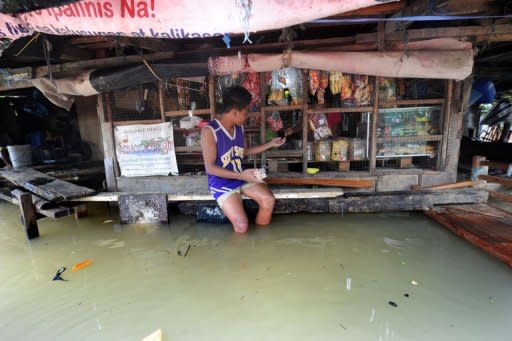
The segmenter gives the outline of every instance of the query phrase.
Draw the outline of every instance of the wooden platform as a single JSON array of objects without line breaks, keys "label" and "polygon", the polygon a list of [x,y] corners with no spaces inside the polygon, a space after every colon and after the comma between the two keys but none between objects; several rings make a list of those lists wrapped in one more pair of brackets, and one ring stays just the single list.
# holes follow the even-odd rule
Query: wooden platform
[{"label": "wooden platform", "polygon": [[440,206],[425,212],[429,216],[440,223],[451,231],[467,240],[472,244],[484,250],[512,267],[512,214],[485,204],[477,204],[475,205],[464,205]]},{"label": "wooden platform", "polygon": [[[302,189],[281,189],[272,191],[277,199],[301,199],[324,198],[335,198],[344,194],[343,190],[339,189],[316,189],[312,190]],[[168,202],[189,201],[212,201],[214,200],[212,195],[208,193],[186,193],[182,194],[167,194]],[[114,202],[118,201],[119,195],[123,193],[113,192],[103,192],[95,195],[72,199],[71,201],[78,202]]]}]

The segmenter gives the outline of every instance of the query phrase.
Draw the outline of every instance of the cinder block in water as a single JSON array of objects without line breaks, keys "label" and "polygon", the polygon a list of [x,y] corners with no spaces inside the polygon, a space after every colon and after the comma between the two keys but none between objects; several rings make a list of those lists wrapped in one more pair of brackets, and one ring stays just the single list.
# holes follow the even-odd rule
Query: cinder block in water
[{"label": "cinder block in water", "polygon": [[167,195],[158,193],[156,194],[123,194],[118,197],[120,216],[120,222],[123,223],[148,224],[168,224]]},{"label": "cinder block in water", "polygon": [[196,221],[199,222],[218,224],[224,224],[229,223],[228,218],[224,214],[218,205],[203,205],[196,208]]}]

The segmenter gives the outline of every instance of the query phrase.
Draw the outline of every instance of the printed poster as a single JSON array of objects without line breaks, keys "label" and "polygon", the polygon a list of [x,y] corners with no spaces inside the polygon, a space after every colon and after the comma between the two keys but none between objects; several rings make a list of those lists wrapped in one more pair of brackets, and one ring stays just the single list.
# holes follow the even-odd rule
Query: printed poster
[{"label": "printed poster", "polygon": [[160,175],[165,176],[170,175],[178,175],[178,170],[175,153],[172,122],[167,122],[158,124],[145,124],[121,126],[115,126],[114,129],[116,153],[122,176],[130,177]]}]

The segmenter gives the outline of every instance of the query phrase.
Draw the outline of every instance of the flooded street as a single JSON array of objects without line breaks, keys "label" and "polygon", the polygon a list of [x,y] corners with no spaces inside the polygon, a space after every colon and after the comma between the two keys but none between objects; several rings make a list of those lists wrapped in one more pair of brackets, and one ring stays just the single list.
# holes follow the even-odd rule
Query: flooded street
[{"label": "flooded street", "polygon": [[[0,340],[139,340],[160,327],[164,333],[164,340],[483,340],[509,340],[512,329],[512,269],[420,214],[404,213],[387,214],[303,215],[276,216],[272,225],[264,229],[251,229],[247,236],[234,235],[229,225],[196,224],[194,217],[172,216],[170,226],[121,226],[117,224],[117,213],[108,211],[104,205],[90,207],[88,218],[77,221],[72,216],[55,221],[46,219],[39,222],[41,237],[29,243],[19,223],[17,207],[0,202]],[[75,272],[70,271],[72,265],[87,259],[93,260],[91,265]],[[68,281],[51,281],[57,270],[63,266],[68,268],[61,276]]]}]

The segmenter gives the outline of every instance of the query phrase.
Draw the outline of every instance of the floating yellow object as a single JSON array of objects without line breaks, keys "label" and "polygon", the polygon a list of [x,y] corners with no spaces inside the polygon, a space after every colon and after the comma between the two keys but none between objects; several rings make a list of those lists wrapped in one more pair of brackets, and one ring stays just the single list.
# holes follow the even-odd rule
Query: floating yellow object
[{"label": "floating yellow object", "polygon": [[92,264],[92,260],[91,259],[87,259],[87,260],[81,262],[74,265],[70,271],[73,272],[80,270]]},{"label": "floating yellow object", "polygon": [[319,172],[320,169],[318,168],[307,168],[307,174],[313,175]]}]

